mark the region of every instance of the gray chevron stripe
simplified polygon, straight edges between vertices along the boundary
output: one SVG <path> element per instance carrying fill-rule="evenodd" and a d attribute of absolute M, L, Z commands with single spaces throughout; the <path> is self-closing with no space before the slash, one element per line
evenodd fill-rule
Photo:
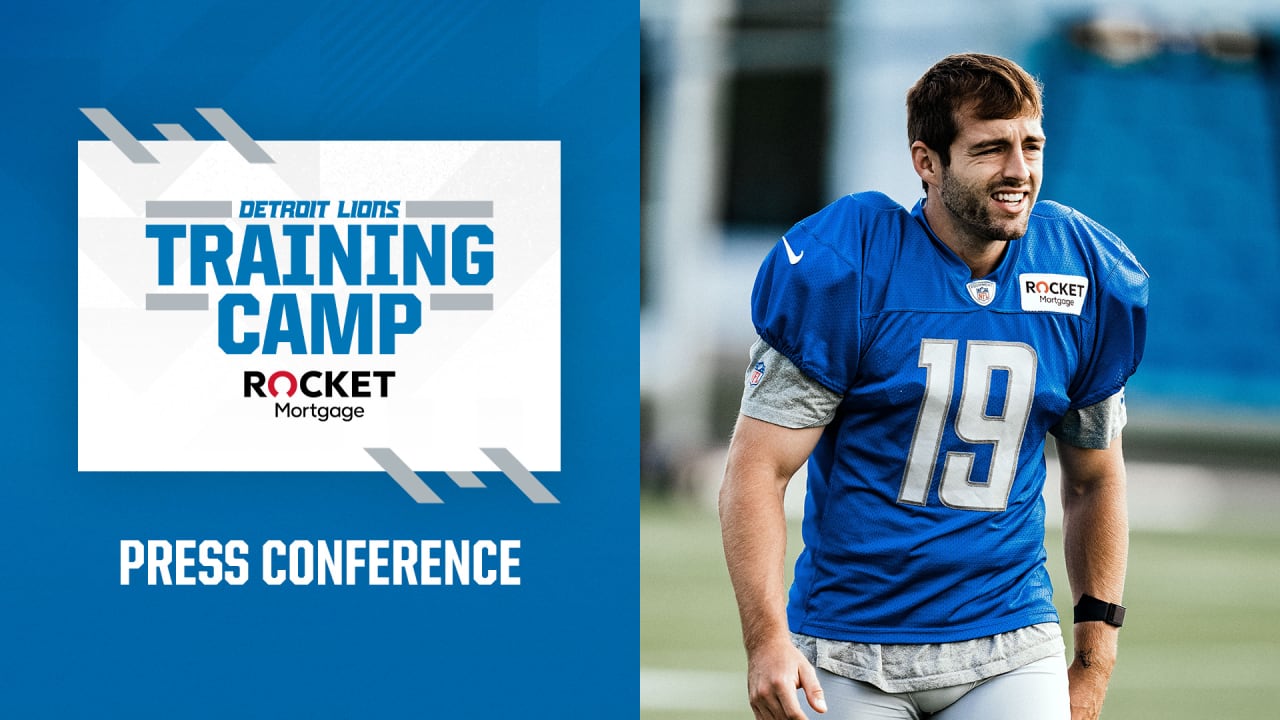
<path fill-rule="evenodd" d="M 221 108 L 197 108 L 197 112 L 201 114 L 212 127 L 220 134 L 250 163 L 275 163 L 272 158 Z"/>
<path fill-rule="evenodd" d="M 536 504 L 558 504 L 559 500 L 506 448 L 481 448 L 482 452 L 499 468 L 524 495 Z M 440 504 L 445 501 L 429 488 L 422 476 L 414 471 L 390 448 L 365 448 L 366 452 L 418 503 Z M 443 473 L 459 488 L 485 489 L 486 485 L 471 471 L 448 471 Z"/>
<path fill-rule="evenodd" d="M 487 487 L 483 483 L 474 473 L 466 471 L 451 471 L 445 473 L 459 488 L 483 488 Z"/>
<path fill-rule="evenodd" d="M 193 141 L 194 139 L 187 130 L 179 124 L 173 123 L 157 123 L 153 125 L 162 135 L 167 141 Z"/>
<path fill-rule="evenodd" d="M 426 485 L 418 475 L 408 467 L 396 453 L 388 448 L 365 448 L 366 452 L 417 502 L 435 504 L 443 503 L 442 499 Z"/>
<path fill-rule="evenodd" d="M 481 451 L 492 460 L 505 475 L 534 503 L 559 503 L 558 499 L 548 491 L 546 487 L 531 474 L 507 448 L 482 448 Z"/>
<path fill-rule="evenodd" d="M 80 108 L 81 112 L 115 145 L 134 163 L 158 163 L 157 159 L 105 108 Z"/>

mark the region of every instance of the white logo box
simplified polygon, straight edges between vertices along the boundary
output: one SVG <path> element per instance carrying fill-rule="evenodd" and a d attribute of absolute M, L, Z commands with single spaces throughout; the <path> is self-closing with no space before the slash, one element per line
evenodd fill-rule
<path fill-rule="evenodd" d="M 258 141 L 273 163 L 251 163 L 227 142 L 144 142 L 158 163 L 133 162 L 110 141 L 79 142 L 78 387 L 79 470 L 86 471 L 378 471 L 366 448 L 391 448 L 414 471 L 492 470 L 483 448 L 504 448 L 532 472 L 560 470 L 560 163 L 558 142 Z M 289 268 L 290 241 L 280 230 L 284 224 L 333 224 L 345 239 L 347 223 L 417 224 L 428 237 L 431 225 L 483 224 L 492 231 L 493 280 L 484 286 L 429 285 L 420 277 L 417 286 L 266 286 L 258 275 L 249 288 L 217 285 L 190 286 L 188 241 L 176 240 L 174 285 L 158 284 L 159 241 L 147 237 L 147 224 L 225 224 L 236 240 L 229 267 L 235 272 L 245 225 L 268 224 L 282 274 Z M 310 292 L 334 292 L 341 311 L 351 293 L 413 293 L 422 303 L 421 329 L 398 337 L 394 355 L 371 355 L 290 354 L 285 344 L 278 354 L 226 354 L 218 345 L 219 304 L 227 293 L 251 292 L 261 302 L 261 317 L 240 319 L 236 331 L 261 330 L 274 292 L 295 292 L 310 343 Z M 299 376 L 308 371 L 395 371 L 388 398 L 351 399 L 244 397 L 244 372 L 284 372 Z M 238 218 L 242 202 L 263 200 L 330 200 L 325 219 Z M 275 402 L 364 406 L 364 417 L 352 420 L 276 417 Z M 400 218 L 337 218 L 339 201 L 399 200 Z M 166 209 L 230 202 L 231 218 L 156 217 Z M 488 208 L 488 217 L 403 217 L 408 202 L 446 213 Z M 362 246 L 364 275 L 373 267 L 374 242 L 367 235 Z M 393 271 L 402 265 L 398 237 L 391 242 Z M 207 294 L 207 310 L 178 308 Z"/>

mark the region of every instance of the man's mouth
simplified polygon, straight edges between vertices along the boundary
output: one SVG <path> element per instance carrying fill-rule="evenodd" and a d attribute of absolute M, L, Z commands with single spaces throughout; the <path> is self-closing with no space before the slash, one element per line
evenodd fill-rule
<path fill-rule="evenodd" d="M 991 194 L 992 199 L 1009 211 L 1015 213 L 1021 210 L 1028 196 L 1028 192 L 1016 192 L 1004 191 Z"/>

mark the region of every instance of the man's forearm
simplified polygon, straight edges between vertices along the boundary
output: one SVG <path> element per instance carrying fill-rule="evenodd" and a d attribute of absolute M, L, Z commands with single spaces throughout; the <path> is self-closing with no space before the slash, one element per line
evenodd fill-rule
<path fill-rule="evenodd" d="M 786 523 L 783 504 L 787 483 L 815 445 L 821 428 L 788 429 L 741 415 L 730 448 L 724 483 L 720 495 L 720 513 L 725 554 L 740 613 L 748 662 L 748 695 L 756 719 L 804 718 L 795 690 L 802 689 L 810 706 L 822 713 L 826 708 L 822 690 L 813 667 L 791 643 L 787 625 L 784 600 L 784 563 L 786 544 Z"/>
<path fill-rule="evenodd" d="M 1110 602 L 1119 603 L 1123 593 L 1128 551 L 1128 526 L 1124 482 L 1122 477 L 1074 489 L 1068 487 L 1064 505 L 1064 543 L 1068 575 L 1072 590 L 1073 604 L 1083 592 Z"/>
<path fill-rule="evenodd" d="M 1124 469 L 1117 440 L 1113 449 L 1104 451 L 1060 447 L 1063 459 L 1064 548 L 1073 604 L 1079 602 L 1081 595 L 1087 594 L 1109 603 L 1122 603 L 1128 551 L 1128 527 Z M 1089 621 L 1074 625 L 1074 658 L 1069 670 L 1073 718 L 1097 718 L 1116 660 L 1118 635 L 1117 628 L 1100 621 Z"/>
<path fill-rule="evenodd" d="M 739 418 L 729 451 L 724 482 L 720 492 L 720 514 L 725 555 L 741 616 L 744 640 L 748 650 L 767 639 L 787 638 L 784 596 L 786 525 L 783 503 L 786 488 L 792 476 L 808 456 L 821 434 L 821 428 L 788 429 L 745 416 Z"/>
<path fill-rule="evenodd" d="M 720 496 L 720 516 L 726 561 L 741 616 L 744 643 L 749 650 L 764 640 L 786 632 L 785 611 L 783 600 L 786 531 L 781 488 L 775 489 L 777 481 L 763 475 L 760 468 L 735 468 L 730 466 Z"/>

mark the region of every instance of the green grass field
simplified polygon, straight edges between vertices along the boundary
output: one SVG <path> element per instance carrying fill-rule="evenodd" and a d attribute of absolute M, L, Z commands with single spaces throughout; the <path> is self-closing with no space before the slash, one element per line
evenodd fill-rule
<path fill-rule="evenodd" d="M 1132 532 L 1125 602 L 1131 612 L 1121 635 L 1120 659 L 1103 714 L 1104 718 L 1158 718 L 1165 720 L 1278 717 L 1280 705 L 1280 520 L 1261 527 L 1223 517 L 1205 532 Z M 745 656 L 741 647 L 736 609 L 721 552 L 718 523 L 713 512 L 688 504 L 645 499 L 641 512 L 640 694 L 642 720 L 751 718 L 745 698 Z M 1057 529 L 1050 529 L 1047 543 L 1060 612 L 1069 602 Z M 798 552 L 798 533 L 793 525 L 789 553 Z"/>

